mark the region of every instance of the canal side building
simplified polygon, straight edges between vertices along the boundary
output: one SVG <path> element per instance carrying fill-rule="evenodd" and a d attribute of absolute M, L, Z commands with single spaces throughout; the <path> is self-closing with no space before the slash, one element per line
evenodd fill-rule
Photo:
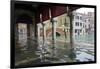
<path fill-rule="evenodd" d="M 92 12 L 85 13 L 81 13 L 74 11 L 73 14 L 74 17 L 73 22 L 73 33 L 74 37 L 76 35 L 84 35 L 89 34 L 94 32 L 94 13 Z"/>

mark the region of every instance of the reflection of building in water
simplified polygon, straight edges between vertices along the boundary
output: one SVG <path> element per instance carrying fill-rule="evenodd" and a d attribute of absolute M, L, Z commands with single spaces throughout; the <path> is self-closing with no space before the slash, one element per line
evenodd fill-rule
<path fill-rule="evenodd" d="M 73 34 L 76 35 L 82 35 L 89 34 L 94 32 L 94 12 L 88 12 L 87 14 L 83 13 L 79 13 L 74 11 L 73 13 L 74 17 L 73 22 Z"/>

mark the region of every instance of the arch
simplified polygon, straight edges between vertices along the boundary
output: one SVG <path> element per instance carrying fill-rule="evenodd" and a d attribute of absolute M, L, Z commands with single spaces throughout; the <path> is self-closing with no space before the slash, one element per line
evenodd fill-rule
<path fill-rule="evenodd" d="M 56 37 L 58 37 L 62 35 L 58 32 L 56 32 Z"/>
<path fill-rule="evenodd" d="M 63 29 L 59 28 L 56 28 L 56 37 L 58 35 L 59 36 L 63 36 L 64 34 L 64 33 Z M 48 36 L 52 34 L 52 28 L 51 28 L 47 30 L 46 31 L 46 36 Z"/>

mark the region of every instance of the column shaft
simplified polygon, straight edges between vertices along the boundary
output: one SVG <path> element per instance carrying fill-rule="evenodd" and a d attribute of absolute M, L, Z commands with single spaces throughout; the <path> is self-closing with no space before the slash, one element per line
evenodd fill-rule
<path fill-rule="evenodd" d="M 45 46 L 46 39 L 46 35 L 45 24 L 43 24 L 43 46 Z"/>
<path fill-rule="evenodd" d="M 54 57 L 56 54 L 56 24 L 54 20 L 52 19 L 51 18 L 52 26 L 52 51 L 53 49 L 52 56 Z"/>
<path fill-rule="evenodd" d="M 73 49 L 73 16 L 71 12 L 70 17 L 70 44 Z"/>
<path fill-rule="evenodd" d="M 37 37 L 38 45 L 40 42 L 40 28 L 38 24 L 37 26 Z"/>

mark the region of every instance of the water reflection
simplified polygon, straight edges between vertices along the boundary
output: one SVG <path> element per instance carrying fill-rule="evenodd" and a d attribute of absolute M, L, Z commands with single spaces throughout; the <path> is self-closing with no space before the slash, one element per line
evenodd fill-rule
<path fill-rule="evenodd" d="M 52 49 L 52 41 L 51 39 L 47 39 L 45 43 L 45 46 L 43 46 L 43 44 L 42 37 L 38 42 L 36 41 L 38 40 L 29 38 L 27 41 L 25 46 L 23 47 L 21 47 L 19 46 L 23 44 L 23 42 L 21 42 L 22 44 L 19 43 L 19 45 L 17 42 L 16 47 L 20 47 L 18 49 L 20 49 L 20 52 L 16 51 L 15 62 L 16 60 L 16 66 L 20 65 L 24 65 L 27 64 L 27 65 L 31 63 L 34 65 L 36 62 L 36 64 L 45 63 L 45 64 L 48 63 L 46 64 L 51 63 L 60 63 L 75 62 L 79 62 L 90 61 L 94 61 L 94 44 L 89 42 L 89 43 L 84 42 L 82 39 L 82 41 L 80 40 L 79 41 L 76 39 L 74 39 L 73 49 L 70 45 L 69 39 L 66 43 L 63 38 L 63 40 L 62 40 L 59 38 L 57 38 L 56 42 L 55 49 Z M 54 55 L 55 57 L 52 56 L 53 52 L 53 50 L 56 51 L 56 54 Z M 91 37 L 86 37 L 85 35 L 86 39 Z M 79 40 L 80 38 L 79 36 L 79 38 L 77 37 Z"/>

